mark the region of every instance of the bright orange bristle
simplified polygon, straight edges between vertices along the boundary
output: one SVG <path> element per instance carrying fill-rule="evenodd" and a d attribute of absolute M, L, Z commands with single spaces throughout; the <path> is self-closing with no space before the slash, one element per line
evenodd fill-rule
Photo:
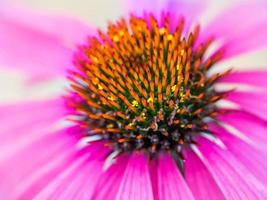
<path fill-rule="evenodd" d="M 81 51 L 76 58 L 75 62 L 80 72 L 73 72 L 69 78 L 73 92 L 79 97 L 77 101 L 67 104 L 74 107 L 84 127 L 90 127 L 89 134 L 97 134 L 107 140 L 109 145 L 121 151 L 141 149 L 154 153 L 161 149 L 169 150 L 174 149 L 181 149 L 180 146 L 193 142 L 191 135 L 197 131 L 201 131 L 206 126 L 204 118 L 213 117 L 217 112 L 215 103 L 222 98 L 222 94 L 217 93 L 211 86 L 225 74 L 219 74 L 208 77 L 206 72 L 223 56 L 221 51 L 204 60 L 204 54 L 211 43 L 212 39 L 195 47 L 199 31 L 199 25 L 187 36 L 183 31 L 184 19 L 180 19 L 175 28 L 171 28 L 169 15 L 164 16 L 160 25 L 153 15 L 145 19 L 131 15 L 129 21 L 122 19 L 115 23 L 110 23 L 106 33 L 98 30 L 98 37 L 92 37 L 85 46 L 81 47 Z"/>

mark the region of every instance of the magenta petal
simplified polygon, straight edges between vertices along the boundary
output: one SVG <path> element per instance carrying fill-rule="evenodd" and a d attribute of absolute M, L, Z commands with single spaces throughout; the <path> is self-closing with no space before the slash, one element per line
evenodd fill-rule
<path fill-rule="evenodd" d="M 116 163 L 109 167 L 101 176 L 96 186 L 96 188 L 92 197 L 92 199 L 97 200 L 115 199 L 116 196 L 123 177 L 125 169 L 126 168 L 129 157 L 128 155 L 120 155 L 115 161 Z"/>
<path fill-rule="evenodd" d="M 127 199 L 136 200 L 140 200 L 142 199 L 151 200 L 155 199 L 153 197 L 152 187 L 150 179 L 149 168 L 148 163 L 148 159 L 143 153 L 139 154 L 133 153 L 130 158 L 127 165 L 122 179 L 120 185 L 118 192 L 115 199 L 120 200 L 129 200 Z"/>
<path fill-rule="evenodd" d="M 43 79 L 58 76 L 65 77 L 67 69 L 71 69 L 73 65 L 73 50 L 79 40 L 83 40 L 85 33 L 90 34 L 90 33 L 85 26 L 80 34 L 75 34 L 74 29 L 78 33 L 80 28 L 75 26 L 76 23 L 67 19 L 48 17 L 31 14 L 22 10 L 18 10 L 11 12 L 7 12 L 5 9 L 0 14 L 0 24 L 1 28 L 0 41 L 1 46 L 0 51 L 0 66 L 11 70 L 15 69 L 25 73 L 29 74 L 33 77 L 38 77 Z M 36 20 L 32 20 L 33 17 Z"/>
<path fill-rule="evenodd" d="M 105 159 L 104 159 L 109 150 L 105 147 L 104 147 L 103 143 L 96 143 L 88 147 L 85 151 L 79 152 L 77 156 L 72 158 L 72 162 L 65 165 L 52 179 L 47 182 L 35 196 L 36 199 L 85 199 L 83 200 L 91 199 L 96 184 L 99 178 L 102 173 L 102 170 Z M 39 180 L 42 181 L 42 179 Z"/>
<path fill-rule="evenodd" d="M 224 44 L 223 48 L 225 51 L 225 58 L 249 51 L 258 48 L 267 46 L 267 11 L 266 13 L 267 5 L 267 1 L 251 1 L 249 2 L 240 2 L 235 6 L 231 8 L 227 9 L 211 22 L 211 24 L 206 27 L 201 37 L 205 37 L 212 35 L 216 38 L 222 40 Z M 203 42 L 204 38 L 202 38 Z"/>
<path fill-rule="evenodd" d="M 193 200 L 194 198 L 187 184 L 181 174 L 178 168 L 178 167 L 173 159 L 170 155 L 164 154 L 166 155 L 161 155 L 161 156 L 158 161 L 158 196 L 160 200 Z"/>
<path fill-rule="evenodd" d="M 158 179 L 158 160 L 154 159 L 155 160 L 151 160 L 149 164 L 150 170 L 150 175 L 152 187 L 153 192 L 154 196 L 154 198 L 155 200 L 159 200 L 159 193 L 158 186 L 159 188 Z"/>
<path fill-rule="evenodd" d="M 185 178 L 187 183 L 191 190 L 193 195 L 194 195 L 195 199 L 204 200 L 209 199 L 224 200 L 225 198 L 219 187 L 211 174 L 207 169 L 205 166 L 195 153 L 190 150 L 187 150 L 185 156 L 186 161 L 185 162 Z"/>
<path fill-rule="evenodd" d="M 265 89 L 267 88 L 267 72 L 265 71 L 247 71 L 243 72 L 233 72 L 224 77 L 220 80 L 223 83 L 236 83 L 252 85 L 258 87 Z"/>
<path fill-rule="evenodd" d="M 226 99 L 231 101 L 239 105 L 241 108 L 242 109 L 248 112 L 258 116 L 262 118 L 263 119 L 267 120 L 267 103 L 266 105 L 267 99 L 267 93 L 261 92 L 241 92 L 233 91 L 235 92 L 231 92 L 227 95 Z"/>
<path fill-rule="evenodd" d="M 222 191 L 225 196 L 225 199 L 233 199 L 237 200 L 250 199 L 266 199 L 267 196 L 265 183 L 260 182 L 246 167 L 246 163 L 241 163 L 239 159 L 234 157 L 228 149 L 223 149 L 212 142 L 201 137 L 198 141 L 198 147 L 200 152 L 197 152 L 201 159 L 215 179 Z"/>

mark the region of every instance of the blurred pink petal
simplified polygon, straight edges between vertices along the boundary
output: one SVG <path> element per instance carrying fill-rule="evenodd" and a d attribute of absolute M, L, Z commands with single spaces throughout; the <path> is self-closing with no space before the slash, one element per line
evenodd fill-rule
<path fill-rule="evenodd" d="M 267 88 L 267 72 L 265 71 L 246 71 L 242 72 L 233 72 L 224 77 L 220 80 L 221 82 L 234 83 L 246 84 L 251 85 L 265 89 Z"/>
<path fill-rule="evenodd" d="M 1 194 L 1 196 L 6 196 L 7 199 L 8 196 L 13 197 L 23 196 L 23 193 L 30 189 L 30 192 L 27 192 L 27 196 L 33 195 L 50 183 L 51 180 L 64 169 L 66 165 L 68 165 L 73 161 L 75 150 L 73 147 L 75 144 L 75 140 L 71 139 L 71 137 L 66 137 L 66 136 L 65 133 L 54 132 L 49 135 L 43 136 L 39 136 L 39 140 L 32 141 L 23 148 L 21 149 L 17 149 L 16 153 L 8 158 L 5 162 L 0 165 L 2 181 L 1 182 L 1 187 L 4 186 L 6 194 Z M 12 171 L 12 174 L 7 172 Z M 17 190 L 14 192 L 14 188 Z M 14 146 L 17 144 L 15 142 Z M 18 170 L 18 165 L 20 166 Z M 62 137 L 65 137 L 63 140 Z"/>
<path fill-rule="evenodd" d="M 1 140 L 0 151 L 0 167 L 1 179 L 0 184 L 4 189 L 0 195 L 1 196 L 5 196 L 5 199 L 10 199 L 14 195 L 19 195 L 11 192 L 16 186 L 18 189 L 18 193 L 27 181 L 26 180 L 31 174 L 37 168 L 41 170 L 44 165 L 54 161 L 56 166 L 59 164 L 59 160 L 56 160 L 56 156 L 63 150 L 62 148 L 73 146 L 74 143 L 73 136 L 67 136 L 66 130 L 65 132 L 52 130 L 52 125 L 62 117 L 64 113 L 61 100 L 55 99 L 57 100 L 43 101 L 39 102 L 21 103 L 17 105 L 7 105 L 1 108 L 0 116 L 1 122 L 1 131 L 0 136 Z M 66 162 L 71 154 L 70 150 L 63 153 L 61 163 Z M 21 168 L 17 168 L 18 164 Z M 8 172 L 12 170 L 12 174 Z M 48 150 L 47 146 L 51 147 Z M 25 113 L 29 113 L 26 116 Z"/>
<path fill-rule="evenodd" d="M 51 180 L 49 182 L 42 186 L 40 191 L 36 194 L 35 198 L 44 199 L 85 199 L 91 199 L 95 186 L 102 172 L 103 165 L 105 160 L 104 158 L 108 152 L 108 149 L 104 147 L 103 143 L 95 144 L 90 146 L 82 152 L 72 158 L 72 163 L 65 165 L 63 169 Z"/>
<path fill-rule="evenodd" d="M 72 60 L 73 54 L 73 50 L 85 37 L 85 35 L 90 35 L 90 30 L 86 25 L 82 24 L 77 21 L 66 18 L 32 14 L 32 13 L 21 9 L 9 10 L 1 8 L 0 11 L 0 24 L 1 28 L 0 35 L 0 41 L 1 45 L 0 54 L 0 63 L 1 67 L 5 67 L 11 70 L 15 69 L 28 74 L 34 77 L 39 77 L 43 79 L 66 75 L 66 70 L 71 69 L 73 65 Z M 16 16 L 13 13 L 17 10 Z M 29 20 L 33 18 L 36 20 Z"/>
<path fill-rule="evenodd" d="M 206 36 L 213 36 L 217 39 L 221 39 L 223 43 L 222 47 L 225 52 L 224 57 L 226 58 L 234 56 L 238 54 L 243 53 L 254 50 L 261 47 L 267 47 L 267 15 L 266 11 L 267 7 L 267 1 L 246 1 L 237 3 L 237 5 L 227 9 L 220 14 L 217 18 L 213 19 L 211 23 L 206 27 L 201 34 L 202 42 Z"/>
<path fill-rule="evenodd" d="M 41 196 L 44 195 L 48 197 L 59 186 L 50 186 L 57 180 L 62 187 L 65 179 L 58 178 L 68 170 L 67 166 L 75 165 L 76 160 L 84 159 L 83 164 L 74 175 L 83 174 L 91 167 L 95 170 L 91 177 L 87 176 L 85 180 L 96 180 L 100 174 L 101 170 L 96 168 L 98 163 L 100 168 L 105 159 L 97 160 L 107 153 L 107 148 L 103 148 L 103 144 L 93 144 L 85 150 L 80 150 L 77 148 L 78 136 L 81 130 L 76 128 L 56 130 L 55 124 L 66 114 L 66 109 L 61 98 L 56 100 L 23 103 L 12 105 L 7 105 L 1 108 L 0 117 L 2 124 L 1 123 L 0 171 L 1 175 L 0 188 L 1 186 L 0 196 L 6 199 L 13 199 L 17 197 L 24 199 L 30 199 L 37 194 Z M 84 160 L 88 155 L 88 150 L 95 156 L 92 158 Z M 84 195 L 90 196 L 90 192 L 87 187 Z M 81 189 L 79 184 L 73 194 Z M 90 182 L 91 194 L 93 190 L 92 184 Z M 57 189 L 56 195 L 61 194 Z M 12 191 L 15 187 L 17 192 Z M 66 193 L 63 189 L 62 195 Z"/>
<path fill-rule="evenodd" d="M 256 115 L 261 118 L 267 120 L 267 103 L 266 105 L 267 99 L 267 93 L 261 92 L 241 92 L 235 91 L 230 93 L 229 93 L 226 98 L 226 99 L 231 101 L 237 104 L 244 110 L 255 115 Z"/>
<path fill-rule="evenodd" d="M 87 38 L 89 34 L 94 33 L 95 29 L 91 26 L 73 17 L 51 13 L 44 12 L 39 10 L 37 11 L 34 9 L 26 8 L 28 7 L 7 5 L 0 8 L 1 16 L 12 21 L 20 24 L 30 29 L 45 33 L 50 36 L 55 38 L 67 47 L 75 49 L 78 44 L 82 44 Z M 36 20 L 31 20 L 34 18 Z M 16 15 L 13 14 L 16 13 Z"/>
<path fill-rule="evenodd" d="M 61 98 L 56 99 L 44 101 L 27 102 L 23 103 L 21 102 L 17 104 L 2 105 L 0 109 L 1 130 L 0 135 L 0 144 L 1 148 L 0 159 L 1 161 L 1 158 L 10 156 L 21 148 L 35 140 L 39 139 L 53 130 L 53 127 L 66 114 L 66 110 L 63 103 Z M 14 145 L 9 145 L 10 143 L 14 143 Z"/>

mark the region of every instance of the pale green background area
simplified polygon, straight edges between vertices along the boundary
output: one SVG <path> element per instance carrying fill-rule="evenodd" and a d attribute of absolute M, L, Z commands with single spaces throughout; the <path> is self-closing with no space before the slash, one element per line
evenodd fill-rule
<path fill-rule="evenodd" d="M 69 14 L 79 17 L 88 22 L 102 27 L 106 24 L 107 20 L 113 19 L 117 18 L 123 14 L 122 10 L 121 1 L 123 0 L 19 0 L 19 2 L 23 2 L 36 8 L 41 9 L 47 9 L 53 11 Z"/>
<path fill-rule="evenodd" d="M 123 11 L 121 3 L 122 0 L 17 0 L 17 2 L 30 6 L 37 10 L 42 10 L 65 15 L 77 17 L 89 24 L 93 24 L 99 27 L 103 28 L 107 25 L 107 20 L 114 20 L 123 15 Z M 48 97 L 61 93 L 62 93 L 62 85 L 67 83 L 63 80 L 35 85 L 31 85 L 32 87 L 26 89 L 23 85 L 24 78 L 15 72 L 8 72 L 0 70 L 0 101 L 3 102 L 17 101 Z M 225 62 L 218 66 L 219 69 L 233 67 L 238 68 L 242 67 L 242 69 L 248 68 L 252 69 L 261 68 L 267 69 L 267 51 L 259 51 L 261 52 L 247 54 L 246 56 L 243 55 L 231 60 Z M 228 4 L 233 2 L 235 0 L 214 0 L 209 11 L 210 11 L 210 15 L 205 16 L 204 19 L 208 20 L 211 19 L 214 14 L 218 12 L 218 9 L 225 9 Z"/>

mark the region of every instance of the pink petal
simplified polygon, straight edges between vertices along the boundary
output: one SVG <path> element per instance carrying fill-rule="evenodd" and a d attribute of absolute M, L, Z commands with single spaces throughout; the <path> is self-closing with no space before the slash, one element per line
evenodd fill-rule
<path fill-rule="evenodd" d="M 267 93 L 261 92 L 243 92 L 233 91 L 235 92 L 231 92 L 227 95 L 226 99 L 231 101 L 239 105 L 241 108 L 242 109 L 248 112 L 258 116 L 262 118 L 263 119 L 267 120 L 267 103 L 266 105 L 267 99 Z"/>
<path fill-rule="evenodd" d="M 143 154 L 139 154 L 133 153 L 130 158 L 129 160 L 122 179 L 120 185 L 120 186 L 115 199 L 120 200 L 125 200 L 129 199 L 134 200 L 139 200 L 143 199 L 150 200 L 154 200 L 153 195 L 150 177 L 149 172 L 148 162 L 148 158 Z"/>
<path fill-rule="evenodd" d="M 4 105 L 0 106 L 0 119 L 1 123 L 0 130 L 0 144 L 1 148 L 0 155 L 0 161 L 6 157 L 10 156 L 17 152 L 21 148 L 23 148 L 29 144 L 33 141 L 38 139 L 51 131 L 59 120 L 63 118 L 66 112 L 66 109 L 63 102 L 61 98 L 52 100 L 31 102 L 15 104 Z"/>
<path fill-rule="evenodd" d="M 251 172 L 246 169 L 246 163 L 241 163 L 239 159 L 234 157 L 228 149 L 223 149 L 212 142 L 203 138 L 201 138 L 197 141 L 199 150 L 197 152 L 202 161 L 213 176 L 220 187 L 226 199 L 242 200 L 245 199 L 266 199 L 267 192 L 264 183 L 260 182 Z"/>
<path fill-rule="evenodd" d="M 15 154 L 0 162 L 0 173 L 1 175 L 0 188 L 4 188 L 4 193 L 0 194 L 0 196 L 4 196 L 8 199 L 31 199 L 34 197 L 39 198 L 50 199 L 56 197 L 81 195 L 81 199 L 89 199 L 94 189 L 93 185 L 97 180 L 101 173 L 101 169 L 104 163 L 104 159 L 108 152 L 108 149 L 101 143 L 95 143 L 85 149 L 77 149 L 77 139 L 76 135 L 79 134 L 80 129 L 75 129 L 73 128 L 68 130 L 66 129 L 52 133 L 52 132 L 44 134 L 41 132 L 38 140 L 31 141 L 27 146 L 22 149 L 18 149 Z M 13 145 L 10 141 L 9 145 L 12 144 L 16 149 L 16 141 Z M 43 130 L 40 126 L 39 130 Z M 27 138 L 27 134 L 23 137 Z M 32 140 L 29 136 L 28 140 Z M 82 195 L 78 193 L 82 191 Z M 83 187 L 87 184 L 86 188 Z"/>
<path fill-rule="evenodd" d="M 237 5 L 224 11 L 207 26 L 202 34 L 202 42 L 206 37 L 211 35 L 218 39 L 222 40 L 223 44 L 224 44 L 222 48 L 225 50 L 225 58 L 226 58 L 258 48 L 267 46 L 267 11 L 266 13 L 267 6 L 267 1 L 247 1 L 245 2 L 238 2 Z"/>
<path fill-rule="evenodd" d="M 158 196 L 160 200 L 188 200 L 192 199 L 193 200 L 194 198 L 187 184 L 181 174 L 178 168 L 178 167 L 173 159 L 170 155 L 164 154 L 166 155 L 161 155 L 161 156 L 158 161 L 158 175 L 157 173 L 158 181 Z"/>
<path fill-rule="evenodd" d="M 33 77 L 37 77 L 43 79 L 58 76 L 65 77 L 67 69 L 71 69 L 73 66 L 72 62 L 73 60 L 73 50 L 78 41 L 84 40 L 85 34 L 90 34 L 90 30 L 86 26 L 74 21 L 60 17 L 49 17 L 39 14 L 33 14 L 27 10 L 17 9 L 11 11 L 6 9 L 1 9 L 0 16 L 0 24 L 1 28 L 0 35 L 0 41 L 1 45 L 0 54 L 0 66 L 5 67 L 11 70 L 15 69 L 29 74 Z"/>
<path fill-rule="evenodd" d="M 236 55 L 255 50 L 261 48 L 266 48 L 267 46 L 267 19 L 266 21 L 261 23 L 257 24 L 250 29 L 245 32 L 247 34 L 242 34 L 238 36 L 234 37 L 230 40 L 221 48 L 225 50 L 224 58 L 228 58 Z M 265 4 L 265 9 L 267 9 L 267 7 Z M 264 16 L 266 20 L 267 16 Z"/>
<path fill-rule="evenodd" d="M 154 199 L 157 200 L 159 199 L 159 194 L 158 190 L 159 192 L 158 186 L 159 188 L 158 179 L 158 160 L 153 160 L 151 161 L 150 162 L 150 166 L 149 164 L 150 172 L 150 176 L 152 187 L 153 192 L 154 196 Z"/>
<path fill-rule="evenodd" d="M 228 132 L 222 128 L 215 125 L 212 127 L 212 131 L 214 131 L 217 137 L 220 139 L 235 158 L 245 165 L 245 166 L 249 171 L 252 174 L 259 180 L 263 183 L 267 184 L 267 171 L 266 173 L 267 164 L 266 162 L 267 158 L 266 149 L 267 151 L 266 144 L 264 145 L 265 152 L 261 151 L 260 150 L 256 145 L 254 145 L 247 143 L 243 141 L 239 138 Z M 258 134 L 260 134 L 267 139 L 266 132 L 265 130 L 265 132 L 261 132 Z M 252 129 L 255 131 L 252 126 L 245 125 L 247 126 L 244 126 L 248 129 Z"/>
<path fill-rule="evenodd" d="M 96 186 L 96 188 L 92 197 L 92 199 L 97 200 L 115 199 L 116 196 L 123 177 L 125 169 L 126 168 L 129 157 L 128 155 L 121 155 L 116 159 L 116 163 L 109 167 L 101 176 Z"/>
<path fill-rule="evenodd" d="M 231 111 L 228 113 L 223 113 L 225 114 L 219 116 L 218 119 L 223 122 L 227 124 L 232 126 L 241 132 L 240 140 L 241 138 L 245 141 L 250 142 L 246 139 L 248 139 L 253 142 L 255 142 L 255 146 L 266 146 L 267 140 L 266 134 L 267 130 L 267 122 L 257 117 L 246 112 L 240 111 Z"/>
<path fill-rule="evenodd" d="M 40 166 L 51 156 L 56 152 L 58 152 L 72 144 L 77 140 L 72 136 L 66 136 L 68 135 L 52 129 L 54 123 L 59 121 L 66 109 L 62 107 L 62 99 L 55 99 L 55 100 L 35 102 L 21 103 L 18 105 L 5 105 L 0 108 L 0 119 L 1 123 L 0 132 L 0 172 L 5 183 L 1 182 L 0 185 L 4 185 L 6 196 L 10 190 L 15 190 L 15 185 L 20 188 L 19 182 L 21 182 L 24 176 L 32 172 L 36 166 Z M 69 155 L 70 151 L 66 151 L 65 155 Z M 6 172 L 12 170 L 12 175 Z M 49 149 L 47 149 L 47 144 L 51 145 Z M 18 163 L 21 167 L 17 167 Z M 62 159 L 64 156 L 62 153 Z"/>
<path fill-rule="evenodd" d="M 13 197 L 27 197 L 29 199 L 37 193 L 43 188 L 47 186 L 53 178 L 59 174 L 67 166 L 74 162 L 77 157 L 75 154 L 77 153 L 75 147 L 75 140 L 67 135 L 63 133 L 56 132 L 52 134 L 54 135 L 41 137 L 38 141 L 33 142 L 16 153 L 0 164 L 0 170 L 3 175 L 4 183 L 1 182 L 0 185 L 5 185 L 7 193 L 14 195 Z M 11 169 L 12 174 L 8 173 Z"/>
<path fill-rule="evenodd" d="M 222 200 L 225 199 L 225 198 L 219 187 L 211 174 L 207 169 L 205 166 L 195 153 L 190 150 L 187 150 L 185 156 L 185 178 L 187 183 L 191 190 L 193 195 L 194 195 L 195 199 L 203 200 L 210 199 Z"/>
<path fill-rule="evenodd" d="M 234 72 L 229 74 L 221 79 L 220 81 L 224 83 L 224 82 L 229 83 L 238 83 L 251 85 L 265 89 L 267 88 L 267 72 L 265 71 L 247 71 L 243 72 Z"/>
<path fill-rule="evenodd" d="M 105 156 L 108 154 L 108 149 L 104 146 L 102 142 L 97 144 L 93 144 L 88 148 L 77 156 L 72 158 L 72 162 L 64 166 L 59 173 L 55 175 L 53 179 L 49 180 L 45 185 L 42 185 L 41 190 L 36 194 L 35 198 L 38 199 L 85 199 L 83 200 L 91 199 L 96 184 L 102 172 L 103 165 L 105 160 Z"/>
<path fill-rule="evenodd" d="M 93 144 L 86 149 L 81 149 L 77 148 L 77 144 L 81 130 L 75 127 L 66 129 L 59 130 L 55 123 L 59 121 L 64 115 L 66 111 L 62 99 L 55 99 L 55 100 L 35 102 L 22 103 L 18 105 L 9 105 L 3 106 L 0 110 L 0 120 L 2 123 L 0 129 L 0 174 L 1 178 L 0 183 L 0 196 L 5 199 L 31 199 L 37 195 L 45 196 L 54 195 L 55 190 L 57 196 L 69 192 L 68 195 L 74 195 L 81 189 L 80 185 L 85 184 L 85 180 L 96 181 L 101 171 L 99 168 L 104 161 L 103 157 L 109 152 L 101 143 L 97 144 Z M 69 181 L 61 178 L 62 174 L 66 174 L 69 168 L 73 170 L 78 170 L 73 175 L 77 174 L 77 176 L 71 176 L 74 180 L 72 187 L 77 189 L 76 191 L 62 190 L 58 189 Z M 88 187 L 83 195 L 91 196 L 93 189 L 91 182 L 89 191 Z M 94 171 L 94 174 L 88 174 L 86 180 L 83 174 L 87 171 Z M 81 158 L 85 164 L 77 164 Z M 87 160 L 88 155 L 92 155 L 90 162 Z"/>
<path fill-rule="evenodd" d="M 77 19 L 53 13 L 49 13 L 44 11 L 26 7 L 18 6 L 5 5 L 0 8 L 1 15 L 10 20 L 18 23 L 24 26 L 34 30 L 42 32 L 55 38 L 67 47 L 76 48 L 77 44 L 80 44 L 85 42 L 89 34 L 93 33 L 95 28 L 93 28 L 81 21 Z M 34 18 L 36 20 L 31 20 Z"/>

